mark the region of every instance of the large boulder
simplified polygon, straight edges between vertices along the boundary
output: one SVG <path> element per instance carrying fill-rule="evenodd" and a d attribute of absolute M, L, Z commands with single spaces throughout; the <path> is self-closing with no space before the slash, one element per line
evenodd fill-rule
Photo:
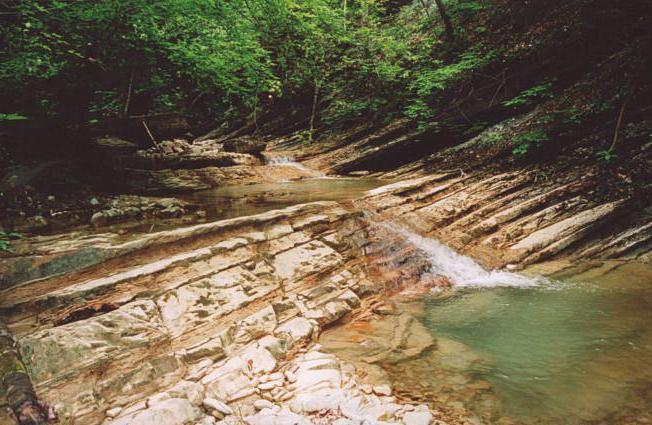
<path fill-rule="evenodd" d="M 224 151 L 229 152 L 243 153 L 252 154 L 258 154 L 263 151 L 264 151 L 266 147 L 266 143 L 260 140 L 255 139 L 253 138 L 244 137 L 240 138 L 229 140 L 225 142 L 223 147 Z"/>

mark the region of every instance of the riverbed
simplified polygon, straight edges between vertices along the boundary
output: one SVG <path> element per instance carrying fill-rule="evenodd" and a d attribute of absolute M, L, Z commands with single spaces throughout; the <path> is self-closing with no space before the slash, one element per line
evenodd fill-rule
<path fill-rule="evenodd" d="M 652 419 L 652 405 L 649 392 L 652 388 L 652 267 L 646 264 L 619 262 L 605 263 L 601 269 L 557 279 L 532 278 L 504 272 L 483 274 L 472 261 L 441 247 L 440 251 L 431 252 L 433 264 L 431 271 L 440 274 L 449 273 L 454 285 L 453 289 L 445 292 L 437 291 L 420 298 L 396 296 L 394 312 L 367 323 L 352 322 L 325 332 L 320 341 L 328 350 L 368 371 L 373 380 L 390 382 L 398 395 L 406 400 L 429 403 L 433 408 L 446 410 L 463 423 L 502 424 L 620 424 L 643 423 Z M 399 322 L 406 322 L 406 317 L 413 318 L 423 330 L 410 336 L 427 342 L 400 344 L 391 343 Z M 421 351 L 414 356 L 415 343 Z M 415 241 L 428 244 L 426 237 Z"/>

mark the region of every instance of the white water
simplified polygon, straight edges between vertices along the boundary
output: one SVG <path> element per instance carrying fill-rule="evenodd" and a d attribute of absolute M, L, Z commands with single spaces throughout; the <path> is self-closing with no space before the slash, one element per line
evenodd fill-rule
<path fill-rule="evenodd" d="M 325 177 L 325 175 L 317 170 L 311 169 L 296 161 L 292 157 L 280 156 L 274 157 L 266 157 L 266 162 L 268 165 L 279 166 L 289 166 L 303 171 L 309 174 L 314 177 Z"/>
<path fill-rule="evenodd" d="M 426 255 L 430 264 L 430 274 L 447 277 L 455 287 L 529 287 L 538 286 L 544 283 L 546 279 L 538 278 L 534 279 L 510 272 L 497 270 L 488 271 L 470 258 L 459 254 L 443 244 L 433 239 L 424 237 L 394 223 L 383 222 L 378 224 L 394 233 L 399 234 L 408 242 Z"/>

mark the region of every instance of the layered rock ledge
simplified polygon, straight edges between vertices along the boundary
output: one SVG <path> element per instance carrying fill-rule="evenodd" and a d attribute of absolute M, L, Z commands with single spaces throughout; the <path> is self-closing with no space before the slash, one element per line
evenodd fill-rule
<path fill-rule="evenodd" d="M 426 407 L 398 403 L 387 388 L 371 390 L 358 380 L 352 367 L 321 351 L 312 341 L 324 328 L 357 311 L 365 299 L 386 289 L 383 279 L 371 278 L 360 254 L 369 243 L 367 224 L 358 213 L 345 210 L 335 202 L 320 202 L 239 218 L 150 234 L 126 240 L 110 233 L 74 242 L 61 240 L 41 247 L 44 257 L 29 264 L 41 271 L 37 280 L 24 280 L 30 273 L 17 273 L 11 287 L 2 292 L 0 312 L 20 345 L 23 359 L 40 400 L 53 407 L 60 424 L 127 424 L 242 423 L 359 423 L 363 420 L 429 424 L 434 414 Z M 58 261 L 58 267 L 38 269 L 48 261 Z"/>

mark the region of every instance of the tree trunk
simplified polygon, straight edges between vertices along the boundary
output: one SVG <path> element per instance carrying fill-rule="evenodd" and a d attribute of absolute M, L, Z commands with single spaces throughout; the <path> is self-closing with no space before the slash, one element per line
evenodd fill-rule
<path fill-rule="evenodd" d="M 18 424 L 23 425 L 44 425 L 48 423 L 48 417 L 46 409 L 38 402 L 30 379 L 19 353 L 17 345 L 11 334 L 5 324 L 0 321 L 0 392 L 6 399 L 17 420 Z"/>
<path fill-rule="evenodd" d="M 312 142 L 313 138 L 314 126 L 319 94 L 320 90 L 321 82 L 316 82 L 313 97 L 312 109 L 311 114 L 309 128 L 309 142 Z"/>
<path fill-rule="evenodd" d="M 448 39 L 452 42 L 454 40 L 455 36 L 454 30 L 451 22 L 450 18 L 447 13 L 442 0 L 435 0 L 439 13 L 444 24 Z"/>
<path fill-rule="evenodd" d="M 430 13 L 427 4 L 426 5 L 425 0 L 420 0 L 420 1 L 428 19 L 430 20 Z"/>
<path fill-rule="evenodd" d="M 134 68 L 132 68 L 130 75 L 130 79 L 127 92 L 125 105 L 124 106 L 123 112 L 123 116 L 128 116 L 128 112 L 130 104 L 132 93 L 134 77 Z"/>

